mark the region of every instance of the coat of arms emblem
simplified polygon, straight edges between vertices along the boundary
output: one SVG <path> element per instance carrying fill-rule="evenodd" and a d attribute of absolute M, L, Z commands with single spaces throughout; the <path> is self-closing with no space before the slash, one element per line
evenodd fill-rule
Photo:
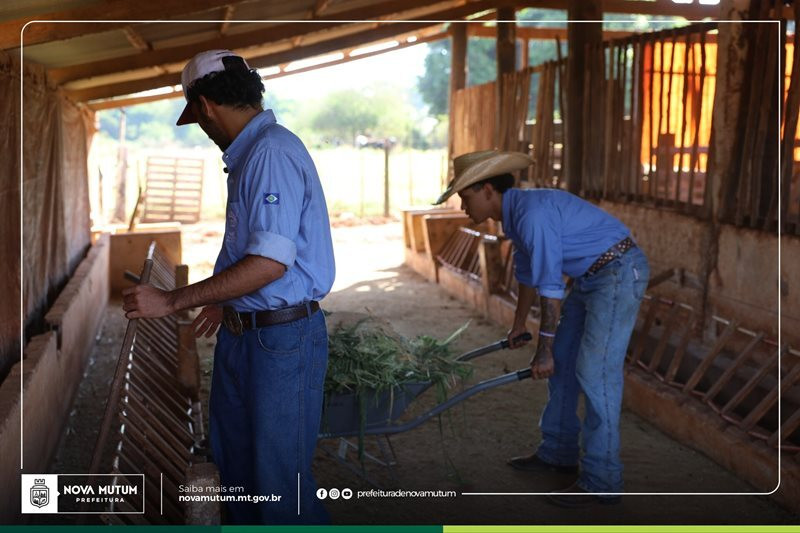
<path fill-rule="evenodd" d="M 45 506 L 49 503 L 49 489 L 45 484 L 45 479 L 35 479 L 33 485 L 30 490 L 30 503 L 37 508 L 41 508 Z"/>

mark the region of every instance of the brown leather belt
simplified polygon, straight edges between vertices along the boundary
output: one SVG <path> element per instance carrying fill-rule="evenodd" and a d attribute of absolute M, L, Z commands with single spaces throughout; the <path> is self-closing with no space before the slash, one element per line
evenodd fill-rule
<path fill-rule="evenodd" d="M 282 309 L 251 312 L 238 312 L 229 306 L 223 306 L 223 323 L 228 330 L 236 336 L 240 336 L 246 330 L 287 323 L 313 315 L 320 307 L 318 301 L 312 301 L 307 304 L 302 304 Z"/>
<path fill-rule="evenodd" d="M 584 275 L 589 276 L 594 274 L 609 263 L 619 255 L 621 255 L 637 245 L 635 243 L 629 236 L 614 245 L 605 252 L 589 267 Z"/>

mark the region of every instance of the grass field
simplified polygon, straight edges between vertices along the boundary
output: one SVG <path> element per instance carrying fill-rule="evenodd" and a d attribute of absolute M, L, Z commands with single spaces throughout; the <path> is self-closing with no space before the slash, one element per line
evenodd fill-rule
<path fill-rule="evenodd" d="M 384 150 L 369 148 L 338 147 L 310 151 L 319 173 L 331 215 L 351 214 L 356 217 L 381 216 L 384 212 Z M 389 153 L 390 214 L 397 215 L 400 209 L 412 205 L 429 205 L 441 192 L 446 176 L 446 150 L 442 149 L 426 151 L 396 148 Z M 223 219 L 226 199 L 225 175 L 218 150 L 168 150 L 138 149 L 130 147 L 127 156 L 126 189 L 126 221 L 132 213 L 138 192 L 138 184 L 145 182 L 146 159 L 150 156 L 200 158 L 204 160 L 204 174 L 202 204 L 202 218 L 206 220 Z M 115 179 L 118 171 L 116 143 L 99 143 L 94 146 L 90 161 L 90 197 L 94 222 L 109 221 L 115 203 Z M 102 172 L 103 178 L 101 187 L 98 170 Z"/>

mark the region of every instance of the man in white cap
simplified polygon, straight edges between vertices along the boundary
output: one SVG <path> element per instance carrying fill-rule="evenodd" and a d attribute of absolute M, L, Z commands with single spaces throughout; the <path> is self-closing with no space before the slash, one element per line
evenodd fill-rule
<path fill-rule="evenodd" d="M 523 471 L 575 474 L 581 471 L 575 484 L 549 497 L 553 503 L 567 507 L 617 503 L 623 490 L 619 427 L 623 385 L 623 367 L 626 351 L 650 272 L 645 255 L 634 243 L 627 227 L 608 213 L 574 195 L 558 189 L 516 190 L 512 173 L 526 168 L 534 161 L 523 153 L 490 151 L 468 153 L 454 159 L 455 178 L 436 203 L 441 203 L 454 194 L 460 195 L 461 207 L 476 224 L 489 218 L 502 223 L 503 232 L 513 242 L 515 275 L 520 285 L 515 316 L 508 338 L 514 348 L 525 343 L 513 341 L 525 331 L 526 320 L 538 289 L 541 311 L 537 348 L 530 362 L 533 379 L 548 378 L 549 397 L 540 419 L 542 440 L 534 454 L 509 459 L 510 466 Z M 578 393 L 584 392 L 586 413 L 582 425 L 577 415 Z M 562 306 L 566 287 L 564 275 L 574 280 Z M 583 453 L 580 457 L 579 435 L 582 431 Z"/>
<path fill-rule="evenodd" d="M 335 268 L 326 202 L 314 163 L 300 139 L 276 122 L 273 112 L 262 108 L 263 83 L 257 72 L 249 68 L 244 59 L 225 49 L 199 53 L 183 68 L 182 83 L 187 103 L 177 125 L 196 123 L 223 150 L 228 192 L 224 241 L 211 278 L 170 292 L 142 285 L 124 291 L 124 309 L 128 318 L 164 316 L 182 309 L 205 306 L 194 322 L 196 334 L 210 336 L 218 330 L 210 399 L 210 444 L 226 493 L 252 495 L 253 502 L 227 502 L 227 521 L 240 524 L 326 524 L 328 515 L 316 496 L 316 487 L 311 468 L 320 422 L 328 354 L 326 322 L 317 302 L 328 294 L 334 280 Z"/>

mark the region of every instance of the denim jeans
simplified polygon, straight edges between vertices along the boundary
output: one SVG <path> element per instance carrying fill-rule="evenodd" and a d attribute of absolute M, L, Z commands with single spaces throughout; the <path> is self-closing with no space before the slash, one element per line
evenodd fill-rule
<path fill-rule="evenodd" d="M 644 253 L 637 247 L 617 257 L 593 275 L 576 278 L 562 308 L 553 349 L 555 372 L 548 382 L 549 397 L 539 422 L 543 439 L 536 453 L 543 461 L 559 465 L 577 465 L 580 457 L 580 474 L 578 485 L 586 491 L 617 493 L 623 490 L 619 426 L 623 389 L 623 365 L 629 341 L 649 278 L 649 266 Z M 578 397 L 581 390 L 585 397 L 585 416 L 582 424 L 577 415 Z M 578 437 L 582 433 L 583 456 L 579 457 Z"/>
<path fill-rule="evenodd" d="M 310 317 L 283 324 L 246 331 L 241 337 L 234 336 L 223 326 L 218 333 L 210 398 L 210 440 L 214 460 L 220 470 L 221 484 L 230 491 L 232 487 L 243 487 L 245 494 L 280 497 L 279 501 L 252 502 L 227 502 L 227 521 L 236 524 L 323 524 L 330 520 L 316 493 L 316 486 L 311 469 L 319 428 L 323 398 L 323 384 L 328 360 L 328 340 L 324 315 L 319 310 Z"/>

